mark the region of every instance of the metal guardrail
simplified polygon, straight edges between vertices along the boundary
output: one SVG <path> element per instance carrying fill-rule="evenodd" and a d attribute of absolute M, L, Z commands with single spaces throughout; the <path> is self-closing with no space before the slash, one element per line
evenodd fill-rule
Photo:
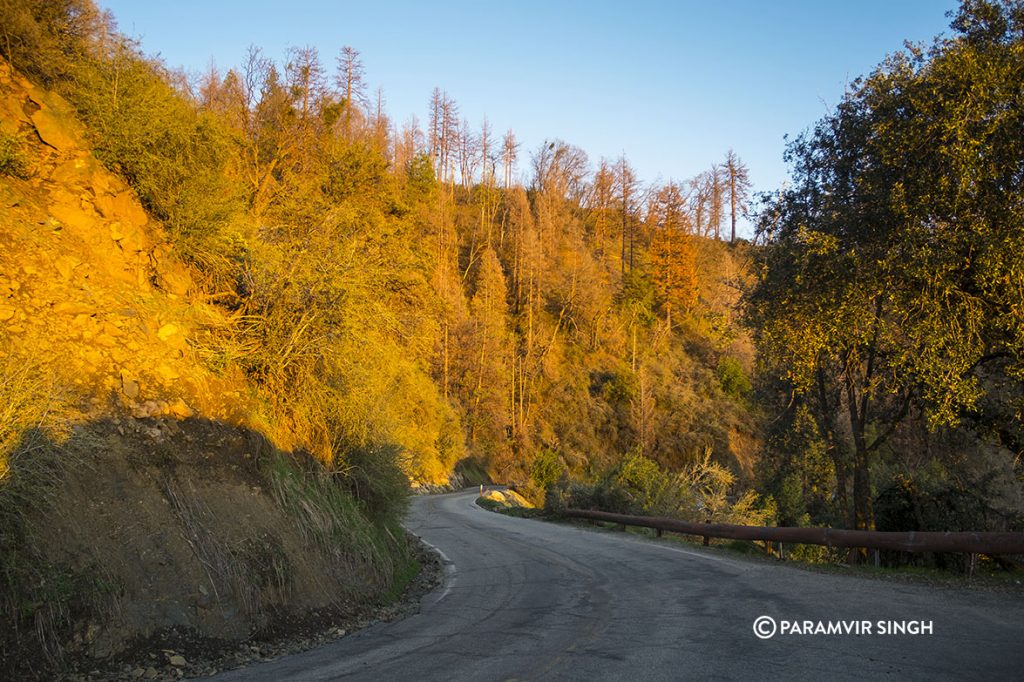
<path fill-rule="evenodd" d="M 646 527 L 664 531 L 704 537 L 706 545 L 709 537 L 744 540 L 819 545 L 830 547 L 893 550 L 912 552 L 951 552 L 995 555 L 1024 554 L 1024 532 L 895 532 L 850 530 L 816 527 L 769 527 L 711 523 L 693 523 L 662 517 L 651 517 L 617 514 L 590 510 L 568 509 L 563 512 L 563 516 L 634 526 Z"/>

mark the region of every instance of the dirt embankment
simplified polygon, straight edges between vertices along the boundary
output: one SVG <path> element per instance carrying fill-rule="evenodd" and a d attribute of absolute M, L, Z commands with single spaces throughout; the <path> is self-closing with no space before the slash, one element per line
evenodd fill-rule
<path fill-rule="evenodd" d="M 8 529 L 16 524 L 32 542 L 3 547 L 2 569 L 18 583 L 4 586 L 0 668 L 17 677 L 50 677 L 57 669 L 105 678 L 116 676 L 198 674 L 250 659 L 311 645 L 369 622 L 401 593 L 423 559 L 404 549 L 403 540 L 364 519 L 355 501 L 326 494 L 315 471 L 304 471 L 302 461 L 278 453 L 257 432 L 193 418 L 185 420 L 124 418 L 76 426 L 69 439 L 58 445 L 39 435 L 32 452 L 12 459 L 10 481 L 30 495 L 33 503 L 19 510 L 0 509 Z M 382 615 L 396 615 L 401 609 L 387 607 Z"/>

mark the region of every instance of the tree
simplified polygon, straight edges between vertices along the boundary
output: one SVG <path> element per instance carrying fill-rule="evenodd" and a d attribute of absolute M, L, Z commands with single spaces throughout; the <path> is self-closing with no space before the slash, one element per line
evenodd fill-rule
<path fill-rule="evenodd" d="M 254 216 L 260 218 L 274 202 L 280 190 L 280 181 L 283 169 L 289 166 L 298 153 L 298 139 L 293 128 L 294 118 L 294 107 L 286 89 L 280 81 L 277 69 L 255 49 L 250 49 L 244 77 L 247 116 L 242 152 L 242 168 L 248 191 L 250 207 Z"/>
<path fill-rule="evenodd" d="M 512 178 L 516 160 L 518 156 L 519 144 L 516 140 L 513 130 L 509 129 L 506 133 L 503 139 L 502 158 L 504 169 L 504 187 L 507 189 L 511 188 Z"/>
<path fill-rule="evenodd" d="M 603 254 L 606 247 L 606 242 L 610 240 L 609 227 L 613 205 L 614 193 L 615 174 L 611 165 L 607 160 L 602 158 L 593 178 L 587 203 L 589 216 L 592 220 L 591 240 L 593 248 L 599 253 Z"/>
<path fill-rule="evenodd" d="M 315 109 L 322 99 L 326 92 L 326 72 L 320 60 L 317 49 L 310 46 L 300 48 L 294 47 L 289 49 L 286 70 L 287 83 L 292 92 L 292 96 L 300 105 L 299 110 L 304 121 L 315 113 Z"/>
<path fill-rule="evenodd" d="M 721 227 L 724 216 L 724 205 L 725 183 L 723 179 L 723 167 L 716 164 L 706 172 L 705 177 L 706 188 L 708 228 L 716 240 L 721 239 Z"/>
<path fill-rule="evenodd" d="M 849 458 L 853 476 L 853 522 L 859 529 L 872 526 L 871 460 L 915 404 L 925 412 L 932 427 L 953 426 L 978 412 L 982 399 L 999 403 L 1014 393 L 989 390 L 988 374 L 999 373 L 1018 386 L 1024 378 L 1024 315 L 1019 304 L 1024 287 L 1024 225 L 1019 208 L 1024 197 L 1019 179 L 1020 158 L 1024 158 L 1024 110 L 1014 104 L 1024 95 L 1024 17 L 1018 2 L 965 1 L 952 25 L 958 34 L 925 50 L 913 47 L 888 59 L 867 78 L 857 81 L 835 111 L 789 147 L 788 158 L 794 165 L 794 183 L 764 213 L 758 230 L 767 243 L 760 257 L 760 280 L 750 299 L 751 316 L 757 325 L 760 350 L 798 394 L 811 397 L 820 429 L 837 459 Z M 1016 428 L 1004 423 L 989 425 L 995 435 Z M 842 429 L 833 419 L 842 413 Z"/>
<path fill-rule="evenodd" d="M 478 138 L 479 144 L 480 157 L 479 161 L 481 168 L 481 182 L 488 189 L 492 187 L 494 182 L 494 169 L 492 141 L 492 129 L 488 120 L 485 116 L 481 125 L 481 130 Z"/>
<path fill-rule="evenodd" d="M 506 449 L 505 425 L 510 423 L 509 397 L 511 390 L 508 384 L 511 374 L 507 366 L 510 359 L 507 301 L 508 291 L 505 277 L 495 251 L 488 244 L 484 249 L 476 279 L 476 290 L 470 303 L 473 345 L 467 384 L 464 398 L 470 414 L 470 442 L 480 442 L 495 455 Z"/>
<path fill-rule="evenodd" d="M 336 80 L 340 91 L 343 95 L 346 108 L 350 110 L 356 106 L 365 106 L 368 102 L 366 95 L 365 71 L 361 56 L 359 51 L 349 46 L 343 46 L 337 58 L 337 67 L 338 71 Z"/>
<path fill-rule="evenodd" d="M 702 237 L 709 237 L 711 233 L 709 229 L 708 209 L 711 198 L 711 185 L 708 181 L 708 173 L 704 172 L 696 176 L 689 181 L 690 192 L 689 199 L 690 212 L 695 234 Z"/>
<path fill-rule="evenodd" d="M 634 232 L 634 213 L 637 201 L 638 183 L 634 171 L 623 154 L 616 168 L 616 183 L 619 200 L 619 207 L 621 218 L 621 254 L 620 271 L 624 276 L 627 271 L 627 262 L 629 271 L 633 270 L 635 237 Z"/>
<path fill-rule="evenodd" d="M 119 43 L 127 40 L 115 33 L 113 16 L 108 12 L 101 12 L 91 0 L 6 0 L 0 8 L 0 51 L 14 67 L 51 86 L 73 79 L 83 64 L 91 58 L 99 38 L 108 34 L 115 34 L 112 42 Z"/>
<path fill-rule="evenodd" d="M 698 252 L 693 237 L 675 227 L 665 227 L 655 231 L 651 246 L 651 263 L 655 285 L 669 326 L 672 324 L 672 311 L 689 312 L 695 307 L 699 298 L 700 286 L 697 262 Z"/>
<path fill-rule="evenodd" d="M 457 135 L 459 174 L 461 183 L 464 189 L 469 190 L 472 185 L 476 167 L 478 142 L 467 119 L 463 118 L 458 128 Z"/>
<path fill-rule="evenodd" d="M 748 169 L 731 148 L 727 154 L 725 162 L 722 167 L 725 174 L 726 192 L 730 209 L 731 230 L 730 235 L 730 243 L 736 243 L 736 234 L 737 214 L 747 209 L 747 200 L 751 186 Z"/>
<path fill-rule="evenodd" d="M 389 135 L 391 128 L 391 123 L 385 111 L 385 98 L 383 88 L 377 88 L 375 95 L 375 109 L 372 122 L 373 136 L 374 141 L 377 147 L 390 161 L 394 162 L 394 157 L 389 148 Z"/>
<path fill-rule="evenodd" d="M 650 247 L 650 257 L 654 281 L 669 327 L 672 323 L 672 311 L 689 312 L 694 308 L 699 298 L 700 286 L 698 267 L 698 248 L 693 237 L 689 233 L 691 226 L 681 189 L 676 183 L 672 181 L 653 193 L 648 210 L 648 222 L 652 223 L 653 231 Z"/>

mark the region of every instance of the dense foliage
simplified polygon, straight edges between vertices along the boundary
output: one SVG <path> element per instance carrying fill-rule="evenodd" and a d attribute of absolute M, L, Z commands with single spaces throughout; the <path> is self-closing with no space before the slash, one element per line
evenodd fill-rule
<path fill-rule="evenodd" d="M 759 281 L 748 302 L 766 373 L 782 383 L 767 388 L 786 402 L 785 415 L 772 436 L 763 471 L 791 520 L 804 513 L 861 527 L 917 527 L 998 526 L 1021 521 L 1021 411 L 1024 407 L 1024 106 L 1024 10 L 1020 3 L 969 0 L 954 17 L 954 36 L 893 55 L 866 78 L 854 82 L 838 109 L 789 146 L 794 186 L 771 200 L 762 215 Z M 925 511 L 929 493 L 973 500 L 977 510 L 935 514 Z M 887 516 L 896 498 L 919 510 L 915 519 Z"/>
<path fill-rule="evenodd" d="M 711 453 L 718 462 L 749 477 L 757 429 L 743 394 L 753 355 L 733 312 L 745 273 L 746 245 L 718 242 L 731 206 L 742 211 L 746 189 L 745 170 L 736 156 L 685 186 L 642 187 L 625 158 L 591 167 L 584 151 L 556 139 L 533 153 L 529 181 L 517 183 L 520 149 L 511 130 L 499 139 L 486 122 L 477 130 L 459 118 L 455 101 L 439 90 L 432 95 L 427 129 L 394 126 L 378 102 L 369 102 L 358 51 L 342 48 L 333 75 L 314 49 L 295 49 L 278 65 L 253 48 L 240 67 L 190 80 L 147 57 L 87 0 L 8 1 L 4 14 L 3 53 L 19 69 L 64 94 L 85 120 L 98 156 L 129 181 L 147 208 L 171 233 L 177 251 L 194 266 L 203 285 L 199 294 L 231 314 L 231 325 L 208 329 L 191 342 L 213 370 L 241 367 L 259 390 L 265 409 L 263 424 L 279 444 L 308 448 L 375 498 L 394 487 L 371 453 L 397 453 L 405 472 L 417 483 L 445 482 L 453 471 L 482 471 L 495 480 L 532 485 L 538 500 L 564 469 L 576 477 L 602 477 L 633 450 L 673 470 Z"/>

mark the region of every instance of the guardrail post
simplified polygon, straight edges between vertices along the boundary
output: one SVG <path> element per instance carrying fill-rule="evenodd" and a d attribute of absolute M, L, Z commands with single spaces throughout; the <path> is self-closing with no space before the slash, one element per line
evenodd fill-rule
<path fill-rule="evenodd" d="M 659 527 L 655 529 L 656 537 L 660 538 L 663 534 L 663 529 Z"/>

